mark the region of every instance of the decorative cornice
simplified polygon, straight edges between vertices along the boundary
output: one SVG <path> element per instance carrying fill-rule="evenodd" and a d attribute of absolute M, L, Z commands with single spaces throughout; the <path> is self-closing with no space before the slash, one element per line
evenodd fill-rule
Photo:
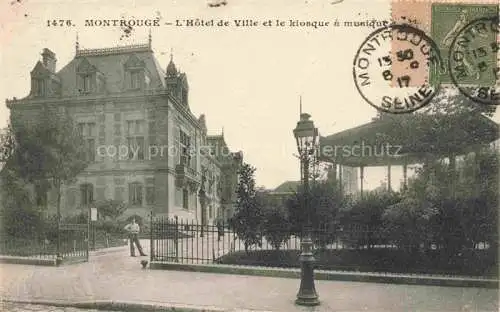
<path fill-rule="evenodd" d="M 100 56 L 118 54 L 137 52 L 153 52 L 150 44 L 135 44 L 137 45 L 120 46 L 108 48 L 88 49 L 77 49 L 75 57 L 86 56 Z"/>
<path fill-rule="evenodd" d="M 11 99 L 6 99 L 6 104 L 10 109 L 12 104 L 17 105 L 22 104 L 23 108 L 27 106 L 33 106 L 45 103 L 70 105 L 81 104 L 88 102 L 102 101 L 103 100 L 110 101 L 119 99 L 121 103 L 125 99 L 133 100 L 138 98 L 147 99 L 153 97 L 164 97 L 169 95 L 164 89 L 156 89 L 154 90 L 147 90 L 143 92 L 131 93 L 123 93 L 125 92 L 102 94 L 94 94 L 74 96 L 58 97 L 49 97 L 33 98 L 27 97 L 19 99 L 15 98 Z"/>

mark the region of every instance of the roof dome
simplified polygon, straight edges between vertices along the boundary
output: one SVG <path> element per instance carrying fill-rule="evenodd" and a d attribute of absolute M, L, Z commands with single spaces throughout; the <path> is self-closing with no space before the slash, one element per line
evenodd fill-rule
<path fill-rule="evenodd" d="M 171 59 L 168 65 L 166 70 L 167 76 L 177 76 L 177 70 L 172 58 Z"/>

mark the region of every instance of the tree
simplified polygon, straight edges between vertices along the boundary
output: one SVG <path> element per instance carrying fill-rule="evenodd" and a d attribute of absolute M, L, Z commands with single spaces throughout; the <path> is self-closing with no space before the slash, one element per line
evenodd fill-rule
<path fill-rule="evenodd" d="M 498 243 L 498 171 L 499 158 L 498 151 L 492 148 L 485 147 L 466 157 L 460 163 L 460 176 L 450 176 L 450 164 L 440 159 L 436 159 L 420 169 L 411 181 L 402 201 L 386 210 L 383 217 L 387 234 L 399 245 L 416 251 L 422 243 L 425 249 L 429 249 L 431 244 L 442 250 L 442 256 L 454 257 L 465 250 L 472 250 L 479 242 L 487 242 L 492 250 L 496 250 Z"/>
<path fill-rule="evenodd" d="M 267 242 L 269 242 L 274 249 L 279 250 L 282 244 L 287 241 L 291 236 L 289 223 L 287 214 L 284 208 L 280 204 L 280 199 L 276 200 L 272 200 L 270 193 L 264 192 L 260 192 L 258 195 L 258 201 L 262 203 L 260 206 L 262 207 L 263 221 L 262 227 L 263 229 L 263 235 Z"/>
<path fill-rule="evenodd" d="M 401 199 L 398 193 L 386 191 L 372 191 L 364 194 L 363 198 L 358 198 L 349 204 L 342 207 L 339 218 L 340 223 L 344 230 L 344 239 L 346 239 L 356 246 L 367 246 L 370 248 L 377 244 L 383 243 L 382 228 L 382 216 L 386 208 L 394 204 L 398 203 Z"/>
<path fill-rule="evenodd" d="M 12 237 L 29 236 L 40 229 L 42 219 L 40 213 L 36 208 L 32 200 L 32 194 L 26 187 L 26 183 L 18 176 L 16 172 L 11 170 L 7 164 L 0 173 L 1 185 L 1 212 L 0 210 L 1 217 L 0 224 L 2 224 L 2 232 Z"/>
<path fill-rule="evenodd" d="M 342 205 L 342 199 L 341 192 L 336 183 L 329 181 L 314 181 L 310 184 L 308 207 L 303 207 L 303 200 L 306 195 L 303 185 L 299 186 L 296 192 L 294 192 L 286 202 L 292 234 L 301 236 L 304 229 L 308 224 L 308 213 L 310 213 L 311 223 L 313 234 L 313 238 L 316 244 L 324 247 L 335 238 L 334 226 L 337 213 Z"/>
<path fill-rule="evenodd" d="M 235 213 L 230 220 L 230 225 L 239 238 L 244 241 L 245 251 L 248 252 L 248 248 L 253 245 L 257 245 L 260 247 L 262 243 L 262 232 L 261 230 L 263 218 L 261 204 L 258 200 L 256 195 L 254 174 L 256 169 L 252 166 L 244 162 L 238 173 L 239 175 L 239 181 L 236 192 L 237 194 Z"/>
<path fill-rule="evenodd" d="M 16 145 L 11 155 L 12 167 L 22 179 L 32 184 L 41 183 L 47 183 L 56 190 L 58 218 L 60 218 L 61 192 L 62 185 L 72 183 L 77 175 L 85 169 L 88 163 L 85 159 L 85 145 L 82 137 L 78 132 L 71 118 L 67 113 L 59 111 L 57 106 L 48 104 L 42 106 L 36 119 L 32 118 L 30 120 L 11 118 Z"/>
<path fill-rule="evenodd" d="M 482 144 L 488 139 L 495 140 L 499 129 L 489 119 L 496 110 L 496 106 L 478 104 L 473 102 L 457 91 L 450 91 L 444 88 L 428 106 L 410 114 L 379 114 L 379 119 L 384 125 L 384 130 L 379 137 L 380 142 L 385 144 L 402 145 L 403 149 L 399 153 L 408 152 L 426 154 L 433 154 L 437 157 L 443 156 L 445 157 L 459 153 L 470 146 Z"/>
<path fill-rule="evenodd" d="M 383 214 L 382 219 L 384 222 L 384 228 L 392 243 L 411 254 L 419 250 L 421 244 L 429 240 L 429 236 L 433 235 L 429 231 L 430 219 L 435 216 L 436 213 L 434 207 L 425 206 L 419 201 L 410 197 L 408 197 L 395 204 L 388 207 Z"/>
<path fill-rule="evenodd" d="M 14 151 L 15 147 L 15 138 L 14 133 L 11 126 L 10 122 L 4 132 L 0 135 L 0 163 L 4 163 L 5 164 L 11 157 Z"/>

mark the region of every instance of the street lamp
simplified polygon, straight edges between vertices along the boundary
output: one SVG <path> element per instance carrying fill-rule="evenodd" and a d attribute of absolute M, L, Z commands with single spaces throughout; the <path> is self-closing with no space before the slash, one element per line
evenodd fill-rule
<path fill-rule="evenodd" d="M 207 197 L 205 189 L 206 175 L 206 170 L 202 170 L 201 184 L 200 187 L 198 194 L 200 202 L 201 216 L 201 230 L 200 237 L 204 237 L 204 228 L 206 221 L 206 212 L 205 212 L 207 201 Z"/>
<path fill-rule="evenodd" d="M 301 168 L 302 180 L 304 191 L 303 208 L 307 216 L 307 228 L 301 239 L 301 253 L 300 257 L 301 265 L 301 282 L 299 291 L 295 303 L 299 305 L 310 306 L 315 306 L 320 304 L 315 288 L 314 281 L 314 269 L 313 265 L 315 260 L 312 251 L 313 245 L 311 237 L 311 208 L 308 201 L 309 193 L 309 174 L 310 158 L 313 157 L 317 147 L 318 129 L 314 127 L 313 121 L 310 119 L 310 115 L 306 113 L 302 113 L 296 127 L 293 131 L 296 141 L 301 163 Z"/>

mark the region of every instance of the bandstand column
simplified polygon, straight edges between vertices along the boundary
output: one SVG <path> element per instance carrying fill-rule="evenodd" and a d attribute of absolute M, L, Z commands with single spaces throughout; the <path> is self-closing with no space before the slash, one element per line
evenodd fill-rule
<path fill-rule="evenodd" d="M 361 166 L 360 169 L 360 191 L 361 197 L 363 197 L 364 187 L 364 166 Z"/>
<path fill-rule="evenodd" d="M 339 173 L 339 188 L 342 195 L 343 193 L 343 168 L 341 164 L 339 164 L 339 169 L 338 167 Z"/>
<path fill-rule="evenodd" d="M 406 190 L 407 188 L 407 166 L 406 159 L 403 165 L 403 189 Z"/>
<path fill-rule="evenodd" d="M 331 174 L 333 178 L 335 184 L 336 182 L 337 184 L 338 179 L 337 178 L 337 165 L 335 162 L 332 167 L 332 172 Z"/>
<path fill-rule="evenodd" d="M 391 183 L 391 165 L 390 162 L 387 166 L 387 178 L 388 182 L 387 189 L 389 192 L 392 190 Z"/>

